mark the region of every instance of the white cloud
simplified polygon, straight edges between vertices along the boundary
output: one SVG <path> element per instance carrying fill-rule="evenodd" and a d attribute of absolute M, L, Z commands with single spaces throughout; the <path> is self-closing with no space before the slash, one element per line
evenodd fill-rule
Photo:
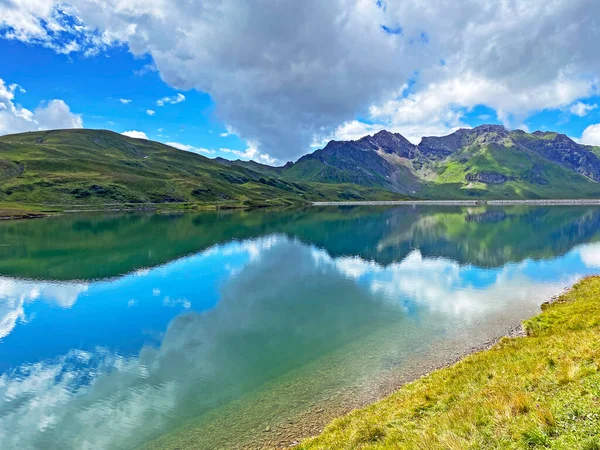
<path fill-rule="evenodd" d="M 216 113 L 236 130 L 243 140 L 252 142 L 265 153 L 288 159 L 305 151 L 313 136 L 322 126 L 331 127 L 348 119 L 390 90 L 394 91 L 419 65 L 432 60 L 419 45 L 411 46 L 399 36 L 387 35 L 379 26 L 387 21 L 385 13 L 370 0 L 334 0 L 330 2 L 286 0 L 275 4 L 262 0 L 257 3 L 187 0 L 139 2 L 132 3 L 121 0 L 67 0 L 88 30 L 96 30 L 98 44 L 125 43 L 135 55 L 150 54 L 163 80 L 176 89 L 197 89 L 211 95 L 216 105 Z M 5 19 L 13 26 L 39 26 L 43 19 L 52 18 L 52 7 L 38 11 L 33 8 L 21 8 L 22 19 Z M 166 104 L 167 99 L 161 99 L 158 104 Z M 184 100 L 180 94 L 175 100 Z"/>
<path fill-rule="evenodd" d="M 54 99 L 39 107 L 34 110 L 34 119 L 38 124 L 38 129 L 50 129 L 73 128 L 83 128 L 83 122 L 81 116 L 76 114 L 71 113 L 69 106 L 62 100 Z"/>
<path fill-rule="evenodd" d="M 221 152 L 236 155 L 236 156 L 245 160 L 253 160 L 265 164 L 275 164 L 278 160 L 265 153 L 260 152 L 257 145 L 254 143 L 248 143 L 248 147 L 244 151 L 226 148 L 221 148 L 219 149 Z"/>
<path fill-rule="evenodd" d="M 581 139 L 577 139 L 580 143 L 590 145 L 600 146 L 600 123 L 590 125 L 583 131 Z"/>
<path fill-rule="evenodd" d="M 346 277 L 367 284 L 373 293 L 380 295 L 392 302 L 406 298 L 433 311 L 459 317 L 467 323 L 471 323 L 485 317 L 489 317 L 496 313 L 501 314 L 509 308 L 510 303 L 519 308 L 525 307 L 532 309 L 544 300 L 559 292 L 566 285 L 571 284 L 580 276 L 566 273 L 562 279 L 558 279 L 553 282 L 539 282 L 526 276 L 526 263 L 519 265 L 508 265 L 500 270 L 491 270 L 487 273 L 492 277 L 488 284 L 482 287 L 475 287 L 468 282 L 469 276 L 473 274 L 471 266 L 462 266 L 456 262 L 445 258 L 424 258 L 419 250 L 413 251 L 401 261 L 385 266 L 356 257 L 332 258 L 321 250 L 313 250 L 313 256 L 317 264 L 331 266 Z"/>
<path fill-rule="evenodd" d="M 215 151 L 210 149 L 194 147 L 190 145 L 180 143 L 176 142 L 166 142 L 166 146 L 167 145 L 171 146 L 180 150 L 201 154 L 211 155 L 215 153 Z"/>
<path fill-rule="evenodd" d="M 18 322 L 27 322 L 25 309 L 25 305 L 39 299 L 50 301 L 63 308 L 71 308 L 75 303 L 80 295 L 88 289 L 88 284 L 61 284 L 18 280 L 4 277 L 0 277 L 0 339 L 7 336 L 14 328 Z"/>
<path fill-rule="evenodd" d="M 160 107 L 164 106 L 166 104 L 177 104 L 182 102 L 186 99 L 184 95 L 180 93 L 179 93 L 175 96 L 169 97 L 165 97 L 161 99 L 157 100 L 156 104 Z"/>
<path fill-rule="evenodd" d="M 388 0 L 384 9 L 371 0 L 314 0 L 247 3 L 239 1 L 203 0 L 148 1 L 102 0 L 69 0 L 62 10 L 79 18 L 73 24 L 58 13 L 58 1 L 22 0 L 17 4 L 4 2 L 0 8 L 0 20 L 9 38 L 41 43 L 63 52 L 86 52 L 112 44 L 127 44 L 134 55 L 150 54 L 163 80 L 176 89 L 196 89 L 211 94 L 219 117 L 234 128 L 239 136 L 262 152 L 284 160 L 305 152 L 315 136 L 331 136 L 340 125 L 369 114 L 369 121 L 404 133 L 415 142 L 421 135 L 445 133 L 463 125 L 464 113 L 480 103 L 495 110 L 500 121 L 519 126 L 529 115 L 542 109 L 567 109 L 597 92 L 597 78 L 600 68 L 596 47 L 600 16 L 600 3 L 594 0 L 532 0 L 527 2 L 466 0 L 457 8 L 455 0 Z M 381 24 L 393 27 L 401 25 L 402 35 L 392 35 L 382 31 Z M 411 88 L 400 97 L 398 93 L 409 80 Z M 162 105 L 181 97 L 159 99 Z"/>
<path fill-rule="evenodd" d="M 235 130 L 230 126 L 228 125 L 226 125 L 226 131 L 221 133 L 220 132 L 220 137 L 225 137 L 236 134 Z"/>
<path fill-rule="evenodd" d="M 353 120 L 344 123 L 336 128 L 332 133 L 324 135 L 316 135 L 311 146 L 314 147 L 322 147 L 326 145 L 329 140 L 356 140 L 367 135 L 371 135 L 386 128 L 386 125 L 376 124 L 370 124 L 357 120 Z"/>
<path fill-rule="evenodd" d="M 62 100 L 56 99 L 41 103 L 33 112 L 14 102 L 15 98 L 15 92 L 25 93 L 25 90 L 16 84 L 6 85 L 4 81 L 0 78 L 0 135 L 30 131 L 66 128 L 83 128 L 83 121 L 81 115 L 75 114 L 71 112 L 69 106 Z"/>
<path fill-rule="evenodd" d="M 130 99 L 120 98 L 119 101 L 123 104 L 128 104 L 132 102 L 132 100 Z"/>
<path fill-rule="evenodd" d="M 572 105 L 569 109 L 571 113 L 580 117 L 583 117 L 587 115 L 587 113 L 597 108 L 599 106 L 596 104 L 589 104 L 581 102 L 576 102 L 576 103 Z"/>
<path fill-rule="evenodd" d="M 145 132 L 140 131 L 132 130 L 131 131 L 127 131 L 122 133 L 122 134 L 131 138 L 141 139 L 145 139 L 147 140 L 149 139 Z"/>
<path fill-rule="evenodd" d="M 30 43 L 39 44 L 52 49 L 58 53 L 65 54 L 82 51 L 86 54 L 97 52 L 97 48 L 109 42 L 101 43 L 103 38 L 92 33 L 74 16 L 75 12 L 70 6 L 53 1 L 37 0 L 21 0 L 14 2 L 0 2 L 0 36 L 9 39 Z"/>
<path fill-rule="evenodd" d="M 146 114 L 150 116 L 154 116 L 156 112 L 154 110 L 148 109 L 146 110 Z"/>
<path fill-rule="evenodd" d="M 583 246 L 579 248 L 579 254 L 582 261 L 588 268 L 600 268 L 600 243 L 594 243 Z"/>
<path fill-rule="evenodd" d="M 467 73 L 459 77 L 450 78 L 438 83 L 430 83 L 425 89 L 371 107 L 369 111 L 371 119 L 377 121 L 392 130 L 400 132 L 414 143 L 418 143 L 422 136 L 449 134 L 459 128 L 467 128 L 463 120 L 465 114 L 477 105 L 487 105 L 495 110 L 499 119 L 508 127 L 522 126 L 522 121 L 536 110 L 553 109 L 570 104 L 574 99 L 587 95 L 593 88 L 593 82 L 589 80 L 572 80 L 565 76 L 560 76 L 548 83 L 521 89 L 513 88 L 505 82 L 497 82 L 471 73 Z"/>

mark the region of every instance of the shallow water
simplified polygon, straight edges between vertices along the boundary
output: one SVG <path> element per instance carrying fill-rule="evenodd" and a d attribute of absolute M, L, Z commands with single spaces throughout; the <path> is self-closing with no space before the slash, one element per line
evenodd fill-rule
<path fill-rule="evenodd" d="M 0 223 L 0 440 L 2 448 L 79 449 L 127 449 L 142 446 L 157 448 L 234 448 L 258 442 L 289 443 L 308 430 L 297 424 L 315 415 L 340 412 L 385 394 L 391 385 L 419 374 L 504 333 L 511 326 L 539 311 L 539 305 L 583 276 L 600 271 L 600 207 L 403 207 L 391 208 L 359 207 L 328 207 L 279 212 L 265 211 L 207 213 L 183 215 L 78 215 L 31 221 Z"/>

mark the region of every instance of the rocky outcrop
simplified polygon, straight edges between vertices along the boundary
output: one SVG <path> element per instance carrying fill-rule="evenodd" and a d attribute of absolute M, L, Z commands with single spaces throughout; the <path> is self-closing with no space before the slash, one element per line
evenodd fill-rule
<path fill-rule="evenodd" d="M 417 146 L 413 144 L 400 134 L 397 133 L 393 133 L 383 130 L 374 135 L 364 137 L 358 141 L 360 144 L 368 146 L 371 149 L 376 151 L 380 150 L 386 153 L 395 154 L 401 157 L 412 159 L 417 156 Z"/>
<path fill-rule="evenodd" d="M 498 172 L 488 171 L 481 171 L 483 172 L 470 173 L 465 176 L 466 180 L 472 182 L 481 182 L 481 183 L 497 185 L 505 183 L 509 178 L 506 176 Z"/>

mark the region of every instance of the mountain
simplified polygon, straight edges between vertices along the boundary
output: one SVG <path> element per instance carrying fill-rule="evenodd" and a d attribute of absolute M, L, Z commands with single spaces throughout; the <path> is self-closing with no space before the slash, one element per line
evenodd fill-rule
<path fill-rule="evenodd" d="M 304 156 L 283 172 L 283 176 L 295 179 L 326 183 L 351 183 L 374 187 L 379 187 L 401 193 L 409 193 L 417 189 L 421 183 L 418 176 L 409 166 L 408 162 L 417 156 L 417 148 L 402 136 L 385 131 L 381 131 L 373 136 L 367 136 L 355 141 L 330 141 L 325 148 Z"/>
<path fill-rule="evenodd" d="M 225 164 L 194 153 L 182 151 L 160 143 L 142 139 L 134 139 L 106 130 L 55 130 L 0 136 L 0 204 L 103 205 L 119 203 L 166 203 L 177 204 L 187 202 L 215 205 L 260 205 L 287 204 L 320 200 L 376 199 L 397 199 L 402 197 L 384 190 L 355 185 L 320 184 L 281 178 L 276 175 L 285 168 L 274 168 L 251 162 L 229 162 Z"/>
<path fill-rule="evenodd" d="M 401 135 L 385 131 L 353 141 L 332 141 L 324 148 L 301 158 L 281 172 L 282 179 L 287 179 L 333 183 L 345 182 L 380 188 L 424 198 L 561 198 L 600 197 L 600 149 L 576 143 L 564 134 L 538 131 L 530 134 L 520 130 L 510 131 L 500 125 L 483 125 L 472 129 L 461 129 L 449 135 L 440 137 L 423 137 L 418 145 L 412 144 Z"/>
<path fill-rule="evenodd" d="M 224 207 L 289 205 L 314 201 L 369 200 L 400 200 L 408 197 L 437 199 L 500 198 L 600 198 L 600 148 L 581 145 L 560 133 L 511 131 L 499 125 L 485 125 L 472 129 L 461 129 L 447 136 L 423 138 L 416 146 L 399 134 L 385 131 L 353 141 L 331 141 L 325 147 L 284 166 L 274 167 L 251 161 L 212 159 L 152 141 L 131 138 L 106 130 L 60 130 L 33 132 L 0 137 L 0 215 L 26 215 L 23 205 L 48 208 L 73 206 L 80 209 L 104 207 L 117 204 L 169 204 L 176 208 L 195 206 L 220 206 Z"/>

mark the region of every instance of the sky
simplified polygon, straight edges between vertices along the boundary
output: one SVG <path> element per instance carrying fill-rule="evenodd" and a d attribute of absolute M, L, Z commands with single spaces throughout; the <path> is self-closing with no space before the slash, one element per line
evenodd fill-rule
<path fill-rule="evenodd" d="M 253 159 L 268 164 L 281 164 L 321 147 L 331 139 L 353 139 L 385 129 L 400 133 L 416 144 L 422 136 L 442 135 L 486 123 L 500 123 L 511 129 L 561 131 L 581 143 L 600 145 L 600 49 L 600 3 L 596 0 L 464 0 L 458 4 L 453 0 L 243 0 L 0 0 L 0 134 L 59 128 L 103 128 L 139 138 L 149 138 L 210 157 Z"/>

